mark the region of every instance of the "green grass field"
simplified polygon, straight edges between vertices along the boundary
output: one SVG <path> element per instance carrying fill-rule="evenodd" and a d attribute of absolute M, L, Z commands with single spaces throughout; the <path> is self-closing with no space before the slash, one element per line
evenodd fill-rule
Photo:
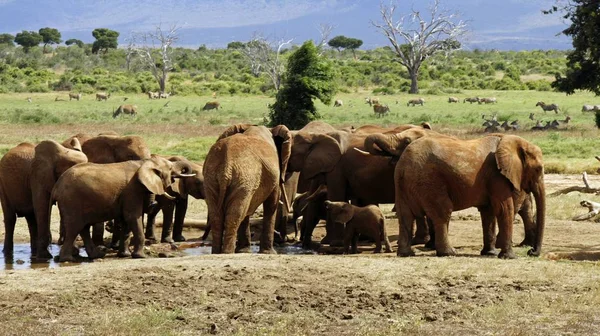
<path fill-rule="evenodd" d="M 68 93 L 50 93 L 46 94 L 0 94 L 0 154 L 23 141 L 37 142 L 46 139 L 62 140 L 78 132 L 94 133 L 111 130 L 124 134 L 138 134 L 144 136 L 155 153 L 183 155 L 194 160 L 203 160 L 209 148 L 224 127 L 239 122 L 262 124 L 268 115 L 267 103 L 273 103 L 273 98 L 264 96 L 222 96 L 217 98 L 223 108 L 218 110 L 203 111 L 204 102 L 215 100 L 210 96 L 196 97 L 171 97 L 166 107 L 167 100 L 149 100 L 146 95 L 112 96 L 108 101 L 96 102 L 93 95 L 85 95 L 81 101 L 68 101 Z M 435 129 L 462 137 L 475 137 L 483 135 L 482 115 L 490 116 L 497 112 L 499 120 L 520 120 L 522 130 L 515 133 L 539 145 L 544 153 L 547 172 L 559 172 L 578 173 L 584 170 L 595 174 L 597 163 L 593 156 L 599 154 L 595 147 L 598 131 L 595 126 L 593 113 L 580 111 L 583 104 L 600 104 L 600 99 L 588 93 L 580 93 L 570 96 L 553 92 L 519 91 L 466 91 L 451 95 L 460 99 L 460 103 L 448 103 L 448 95 L 422 95 L 426 100 L 425 106 L 406 107 L 407 100 L 416 97 L 405 94 L 379 97 L 383 104 L 388 104 L 391 110 L 390 114 L 379 119 L 363 99 L 368 96 L 375 96 L 366 91 L 340 94 L 335 98 L 343 100 L 345 106 L 338 108 L 316 103 L 323 120 L 335 126 L 358 126 L 366 124 L 392 125 L 410 123 L 430 122 Z M 567 129 L 556 131 L 535 132 L 528 130 L 536 123 L 528 118 L 533 111 L 537 120 L 548 121 L 571 116 L 572 120 Z M 137 117 L 123 116 L 113 119 L 112 111 L 123 103 L 138 105 Z M 485 105 L 462 103 L 463 97 L 497 97 L 498 104 Z M 544 112 L 535 105 L 537 101 L 559 104 L 562 113 Z M 27 97 L 32 97 L 32 103 L 27 102 Z"/>

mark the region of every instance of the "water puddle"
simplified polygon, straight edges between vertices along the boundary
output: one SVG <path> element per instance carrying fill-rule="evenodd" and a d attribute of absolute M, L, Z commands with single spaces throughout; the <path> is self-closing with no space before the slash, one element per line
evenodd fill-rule
<path fill-rule="evenodd" d="M 180 249 L 183 251 L 184 255 L 193 256 L 207 255 L 211 254 L 212 245 L 206 244 L 191 244 L 189 247 L 184 245 L 180 246 Z M 274 250 L 275 249 L 278 254 L 289 255 L 298 255 L 317 254 L 317 251 L 303 249 L 301 246 L 289 245 L 285 246 L 275 246 Z M 259 250 L 259 244 L 251 244 L 251 253 L 256 254 Z"/>
<path fill-rule="evenodd" d="M 77 265 L 81 263 L 65 263 L 61 264 L 56 262 L 53 260 L 39 261 L 32 259 L 30 245 L 28 244 L 15 244 L 14 247 L 13 257 L 10 259 L 6 259 L 2 253 L 0 253 L 0 270 L 13 270 L 36 269 L 56 268 L 61 267 Z M 58 255 L 60 250 L 60 245 L 51 244 L 50 247 L 50 253 L 54 256 Z M 86 256 L 84 249 L 80 250 L 80 255 L 84 257 Z M 3 248 L 3 245 L 0 245 L 0 252 Z"/>
<path fill-rule="evenodd" d="M 0 271 L 5 270 L 18 270 L 31 269 L 54 268 L 79 265 L 87 262 L 77 263 L 58 263 L 53 260 L 39 261 L 31 258 L 31 252 L 29 244 L 15 244 L 12 258 L 7 260 L 1 252 L 0 255 Z M 211 247 L 210 243 L 198 242 L 185 242 L 178 245 L 176 251 L 173 251 L 168 244 L 158 244 L 150 246 L 150 251 L 146 251 L 148 256 L 162 257 L 193 256 L 211 255 Z M 317 252 L 312 250 L 306 250 L 299 246 L 293 245 L 287 245 L 285 246 L 276 246 L 275 249 L 278 254 L 289 255 L 317 254 Z M 50 247 L 50 252 L 53 256 L 57 256 L 60 250 L 60 246 L 53 244 Z M 258 253 L 259 249 L 259 244 L 251 244 L 251 253 Z M 87 256 L 84 248 L 81 248 L 79 252 L 81 257 L 85 258 Z M 0 243 L 0 251 L 4 247 Z M 117 251 L 110 251 L 112 255 Z M 106 258 L 111 258 L 111 256 L 107 256 Z M 154 249 L 154 253 L 150 252 Z"/>

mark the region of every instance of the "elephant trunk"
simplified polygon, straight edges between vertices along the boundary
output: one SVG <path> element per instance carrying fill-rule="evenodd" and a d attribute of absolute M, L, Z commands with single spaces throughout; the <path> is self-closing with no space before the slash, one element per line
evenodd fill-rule
<path fill-rule="evenodd" d="M 393 135 L 379 134 L 373 134 L 366 137 L 364 143 L 365 150 L 371 154 L 375 155 L 384 156 L 397 156 L 396 150 L 397 141 Z"/>
<path fill-rule="evenodd" d="M 535 199 L 537 212 L 536 215 L 537 233 L 534 247 L 528 251 L 528 255 L 533 256 L 540 256 L 541 252 L 544 233 L 545 225 L 545 214 L 546 210 L 545 205 L 545 186 L 543 180 L 543 176 L 541 176 L 539 181 L 538 181 L 533 189 L 533 195 Z"/>

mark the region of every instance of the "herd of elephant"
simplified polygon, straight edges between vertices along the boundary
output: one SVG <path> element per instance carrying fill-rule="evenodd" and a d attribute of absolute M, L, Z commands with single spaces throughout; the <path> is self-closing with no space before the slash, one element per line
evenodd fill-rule
<path fill-rule="evenodd" d="M 358 233 L 371 238 L 376 242 L 376 252 L 391 250 L 379 204 L 394 202 L 399 224 L 398 256 L 414 255 L 411 245 L 424 243 L 440 256 L 456 255 L 447 235 L 451 212 L 477 206 L 481 214 L 483 233 L 483 255 L 497 255 L 503 258 L 515 258 L 512 246 L 513 220 L 517 213 L 523 218 L 526 238 L 520 244 L 533 246 L 528 255 L 540 255 L 545 223 L 545 199 L 542 154 L 538 147 L 517 136 L 504 134 L 491 134 L 479 139 L 463 140 L 433 131 L 429 124 L 386 127 L 368 125 L 356 128 L 337 129 L 326 123 L 315 121 L 295 132 L 282 125 L 271 128 L 246 124 L 233 125 L 225 130 L 210 149 L 202 166 L 181 157 L 163 157 L 151 154 L 143 139 L 137 136 L 120 136 L 112 133 L 93 136 L 78 134 L 60 144 L 50 140 L 35 144 L 23 143 L 10 150 L 0 161 L 0 196 L 6 229 L 4 247 L 5 256 L 12 256 L 14 227 L 17 217 L 25 217 L 29 227 L 32 255 L 40 259 L 52 258 L 48 250 L 51 241 L 50 222 L 52 206 L 57 203 L 60 214 L 60 261 L 74 261 L 78 253 L 75 243 L 77 236 L 81 236 L 89 259 L 104 257 L 99 246 L 103 244 L 104 222 L 113 221 L 113 244 L 118 246 L 118 257 L 145 257 L 143 247 L 146 240 L 156 241 L 154 233 L 154 218 L 161 209 L 164 217 L 161 242 L 183 241 L 182 230 L 189 196 L 206 200 L 208 211 L 207 233 L 212 230 L 212 253 L 249 252 L 251 239 L 249 218 L 262 204 L 263 216 L 259 247 L 259 253 L 274 253 L 275 234 L 285 242 L 288 224 L 301 216 L 300 235 L 303 248 L 313 248 L 312 232 L 321 218 L 326 220 L 326 235 L 321 242 L 345 247 L 345 252 L 355 252 Z M 129 233 L 133 233 L 133 252 L 129 248 Z M 148 213 L 145 233 L 143 218 Z M 538 213 L 534 216 L 533 201 Z"/>

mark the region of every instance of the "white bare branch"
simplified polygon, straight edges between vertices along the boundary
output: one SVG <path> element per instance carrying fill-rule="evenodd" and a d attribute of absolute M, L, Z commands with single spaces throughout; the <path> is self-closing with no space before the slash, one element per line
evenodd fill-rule
<path fill-rule="evenodd" d="M 250 63 L 252 73 L 257 76 L 264 72 L 271 80 L 277 92 L 281 86 L 281 81 L 285 68 L 281 55 L 282 49 L 286 46 L 292 43 L 293 39 L 286 40 L 280 39 L 276 41 L 267 39 L 259 33 L 255 33 L 250 41 L 246 43 L 242 51 Z"/>
<path fill-rule="evenodd" d="M 181 28 L 174 24 L 164 31 L 159 23 L 153 32 L 132 33 L 130 44 L 128 48 L 140 58 L 145 67 L 149 68 L 159 85 L 161 92 L 165 92 L 165 88 L 169 71 L 173 70 L 173 51 L 172 47 L 179 39 L 179 29 Z"/>
<path fill-rule="evenodd" d="M 317 45 L 316 43 L 317 48 L 319 51 L 319 55 L 322 55 L 323 51 L 329 40 L 331 33 L 335 27 L 334 25 L 325 23 L 321 23 L 318 27 L 320 38 L 320 39 Z"/>
<path fill-rule="evenodd" d="M 411 93 L 418 93 L 417 81 L 418 72 L 423 61 L 439 52 L 447 52 L 451 49 L 450 44 L 455 43 L 467 32 L 465 22 L 458 19 L 456 14 L 440 10 L 440 0 L 435 0 L 425 16 L 412 8 L 410 13 L 395 20 L 397 6 L 392 1 L 389 6 L 380 1 L 380 9 L 381 21 L 377 22 L 371 21 L 372 25 L 389 40 L 400 63 L 407 68 L 412 80 L 411 87 Z"/>

